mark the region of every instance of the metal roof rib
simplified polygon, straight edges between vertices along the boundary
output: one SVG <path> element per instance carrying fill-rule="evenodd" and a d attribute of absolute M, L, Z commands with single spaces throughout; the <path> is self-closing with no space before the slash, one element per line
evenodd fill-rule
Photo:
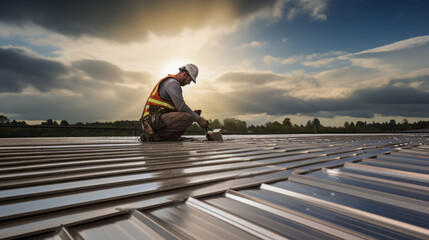
<path fill-rule="evenodd" d="M 30 238 L 35 239 L 270 239 L 429 239 L 429 134 L 403 133 L 399 134 L 267 135 L 226 136 L 222 142 L 208 142 L 195 135 L 193 141 L 177 142 L 139 143 L 135 137 L 52 138 L 0 139 L 0 239 Z"/>

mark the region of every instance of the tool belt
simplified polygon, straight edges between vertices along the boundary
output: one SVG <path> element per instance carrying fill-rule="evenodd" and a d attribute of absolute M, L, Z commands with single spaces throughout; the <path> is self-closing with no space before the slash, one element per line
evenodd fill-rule
<path fill-rule="evenodd" d="M 146 116 L 141 119 L 142 128 L 144 128 L 144 122 L 148 123 L 153 130 L 158 130 L 162 129 L 166 127 L 166 125 L 162 119 L 161 116 L 165 113 L 172 112 L 173 110 L 166 109 L 159 106 L 151 105 L 149 108 L 149 115 Z"/>

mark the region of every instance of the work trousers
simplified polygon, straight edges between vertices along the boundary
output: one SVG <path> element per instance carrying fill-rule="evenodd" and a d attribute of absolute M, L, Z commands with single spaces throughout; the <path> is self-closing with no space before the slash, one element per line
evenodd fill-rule
<path fill-rule="evenodd" d="M 154 130 L 153 137 L 155 141 L 172 140 L 177 139 L 182 135 L 187 128 L 191 126 L 194 121 L 193 115 L 189 113 L 185 112 L 169 112 L 171 113 L 166 113 L 161 116 L 161 118 L 167 126 L 159 130 Z"/>

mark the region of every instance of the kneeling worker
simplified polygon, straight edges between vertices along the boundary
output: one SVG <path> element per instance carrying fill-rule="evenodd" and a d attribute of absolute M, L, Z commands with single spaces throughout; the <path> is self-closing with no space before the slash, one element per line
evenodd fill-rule
<path fill-rule="evenodd" d="M 198 68 L 193 64 L 186 64 L 185 66 L 181 67 L 176 75 L 169 75 L 158 82 L 150 94 L 145 105 L 142 116 L 140 120 L 143 130 L 141 137 L 140 136 L 141 141 L 154 141 L 175 140 L 179 139 L 186 129 L 195 121 L 203 128 L 207 128 L 209 122 L 188 107 L 184 100 L 181 87 L 188 85 L 192 80 L 195 84 L 198 73 Z"/>

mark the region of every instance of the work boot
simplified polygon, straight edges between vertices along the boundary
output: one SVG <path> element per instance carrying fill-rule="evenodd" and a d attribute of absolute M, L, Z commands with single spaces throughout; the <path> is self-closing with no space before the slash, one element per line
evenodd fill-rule
<path fill-rule="evenodd" d="M 154 138 L 152 136 L 145 134 L 147 133 L 142 133 L 140 137 L 139 136 L 139 141 L 144 142 L 154 142 Z"/>
<path fill-rule="evenodd" d="M 154 140 L 153 135 L 153 131 L 151 127 L 147 122 L 148 121 L 143 121 L 143 131 L 140 137 L 140 141 L 143 142 L 149 142 L 149 141 L 153 142 Z"/>

